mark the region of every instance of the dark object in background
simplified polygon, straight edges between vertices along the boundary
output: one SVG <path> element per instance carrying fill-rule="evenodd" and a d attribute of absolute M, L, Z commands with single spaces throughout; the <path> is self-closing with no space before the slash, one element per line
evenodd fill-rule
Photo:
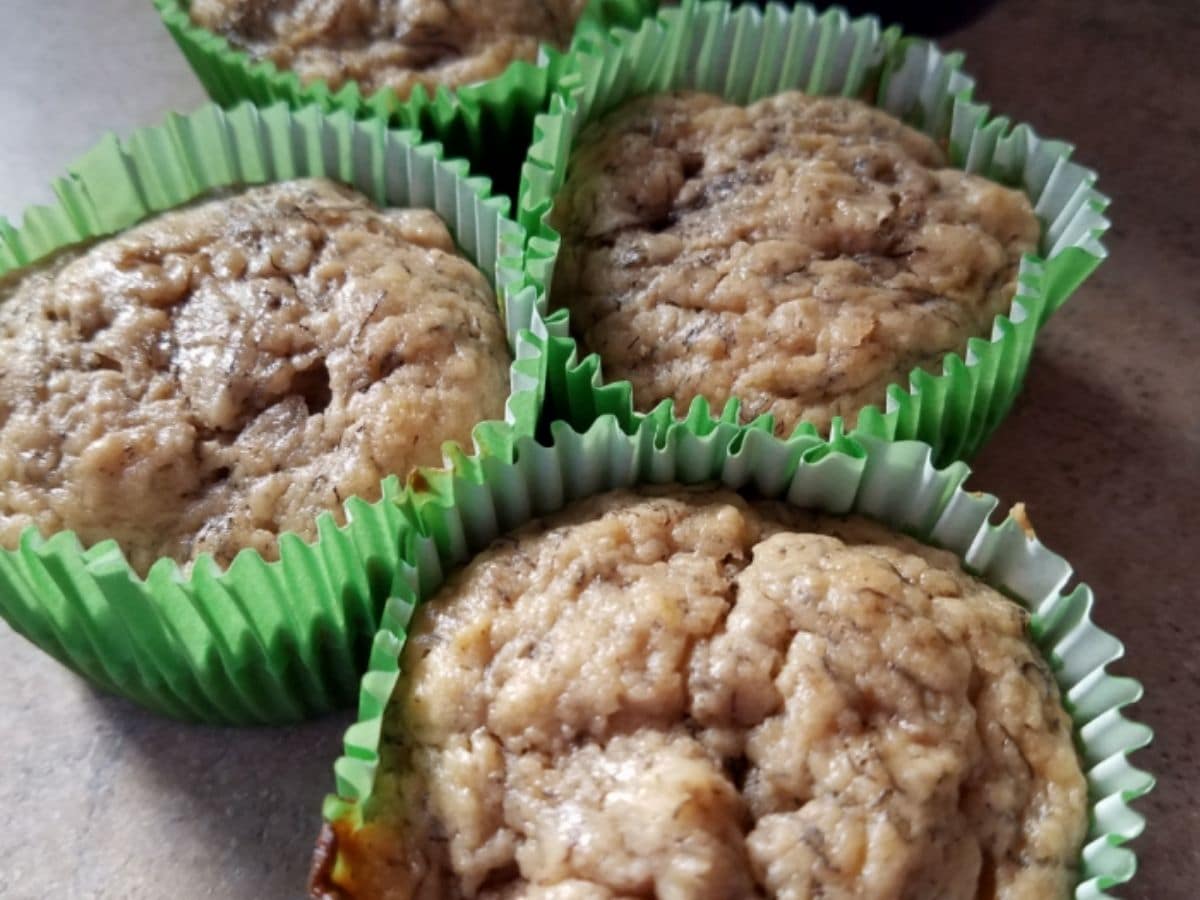
<path fill-rule="evenodd" d="M 816 6 L 822 9 L 837 5 L 844 8 L 853 16 L 871 14 L 877 16 L 883 26 L 900 25 L 907 34 L 938 37 L 970 23 L 999 0 L 892 0 L 846 0 L 842 2 L 821 2 L 814 0 Z"/>
<path fill-rule="evenodd" d="M 948 33 L 967 24 L 984 13 L 989 8 L 998 0 L 924 0 L 920 2 L 904 2 L 900 0 L 879 0 L 875 2 L 858 2 L 852 0 L 841 4 L 854 16 L 871 13 L 878 16 L 884 26 L 900 25 L 907 33 L 934 37 Z M 823 7 L 833 4 L 819 3 Z"/>

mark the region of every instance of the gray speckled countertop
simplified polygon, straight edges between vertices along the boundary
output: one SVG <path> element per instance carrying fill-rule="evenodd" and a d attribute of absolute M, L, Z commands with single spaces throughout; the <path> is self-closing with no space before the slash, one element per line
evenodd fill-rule
<path fill-rule="evenodd" d="M 1078 145 L 1077 158 L 1101 171 L 1101 186 L 1113 199 L 1109 260 L 1046 329 L 1026 389 L 1013 414 L 977 461 L 972 484 L 1009 502 L 1024 498 L 1042 539 L 1069 559 L 1099 595 L 1095 619 L 1125 641 L 1129 656 L 1114 669 L 1144 682 L 1148 697 L 1132 713 L 1156 729 L 1156 743 L 1135 760 L 1160 776 L 1159 788 L 1138 806 L 1150 819 L 1149 831 L 1137 843 L 1142 869 L 1124 898 L 1194 898 L 1200 869 L 1200 591 L 1193 558 L 1200 549 L 1200 116 L 1200 7 L 1192 0 L 1003 0 L 988 16 L 942 42 L 966 51 L 980 94 L 998 109 Z M 301 896 L 310 848 L 347 715 L 291 729 L 236 731 L 179 725 L 96 693 L 0 625 L 0 810 L 0 896 L 9 900 L 52 898 L 291 898 Z M 107 128 L 124 131 L 202 102 L 202 93 L 145 0 L 0 0 L 0 213 L 15 217 L 26 205 L 48 199 L 48 181 Z"/>

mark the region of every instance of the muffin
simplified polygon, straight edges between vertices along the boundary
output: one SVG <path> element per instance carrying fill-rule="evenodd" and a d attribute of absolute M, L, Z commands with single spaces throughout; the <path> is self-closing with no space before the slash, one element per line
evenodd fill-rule
<path fill-rule="evenodd" d="M 552 304 L 570 309 L 573 331 L 584 350 L 600 354 L 606 377 L 631 382 L 635 407 L 643 412 L 668 399 L 682 415 L 697 396 L 720 408 L 737 397 L 746 418 L 771 413 L 782 436 L 804 421 L 826 431 L 836 415 L 852 428 L 862 407 L 885 404 L 887 385 L 904 384 L 915 367 L 936 371 L 946 353 L 963 352 L 970 337 L 988 335 L 996 316 L 1011 306 L 1021 255 L 1036 250 L 1040 225 L 1024 193 L 947 166 L 946 154 L 933 140 L 884 112 L 853 99 L 813 97 L 791 90 L 743 107 L 698 92 L 636 97 L 586 127 L 577 138 L 549 220 L 562 237 L 552 288 Z"/>
<path fill-rule="evenodd" d="M 401 659 L 402 675 L 384 718 L 379 771 L 362 826 L 338 839 L 338 864 L 325 870 L 336 886 L 320 896 L 403 898 L 829 897 L 1052 898 L 1069 896 L 1087 823 L 1087 789 L 1055 682 L 1027 634 L 1024 610 L 962 570 L 957 559 L 861 518 L 832 518 L 718 491 L 672 488 L 600 495 L 497 541 L 419 610 Z"/>
<path fill-rule="evenodd" d="M 140 574 L 162 556 L 185 563 L 206 552 L 225 565 L 244 547 L 273 560 L 283 531 L 313 539 L 318 515 L 327 511 L 343 522 L 342 503 L 350 497 L 378 500 L 383 477 L 440 462 L 443 441 L 467 442 L 477 421 L 502 417 L 508 390 L 508 349 L 495 297 L 484 276 L 457 253 L 443 221 L 427 210 L 376 210 L 365 197 L 330 181 L 311 179 L 262 186 L 175 210 L 31 271 L 19 272 L 0 288 L 0 543 L 13 549 L 29 525 L 45 534 L 73 530 L 86 546 L 113 537 Z"/>
<path fill-rule="evenodd" d="M 471 0 L 465 3 L 449 3 L 436 0 L 193 0 L 189 8 L 192 22 L 221 35 L 256 58 L 270 60 L 281 69 L 294 70 L 304 84 L 323 79 L 334 90 L 353 79 L 366 95 L 388 87 L 404 100 L 419 83 L 431 89 L 438 85 L 459 86 L 496 77 L 514 60 L 535 60 L 541 42 L 566 47 L 587 0 Z"/>

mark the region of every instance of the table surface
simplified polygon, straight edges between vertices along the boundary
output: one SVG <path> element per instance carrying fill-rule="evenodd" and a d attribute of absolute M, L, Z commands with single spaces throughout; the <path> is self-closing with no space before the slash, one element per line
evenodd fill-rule
<path fill-rule="evenodd" d="M 1132 713 L 1157 731 L 1155 743 L 1135 760 L 1160 778 L 1157 790 L 1137 805 L 1151 823 L 1136 845 L 1142 870 L 1123 898 L 1187 898 L 1200 874 L 1200 654 L 1193 648 L 1200 612 L 1194 604 L 1200 583 L 1184 564 L 1200 545 L 1200 220 L 1200 71 L 1192 49 L 1200 45 L 1200 7 L 1192 0 L 1003 1 L 982 19 L 942 41 L 966 52 L 982 97 L 999 110 L 1077 145 L 1077 159 L 1100 170 L 1102 187 L 1113 199 L 1109 259 L 1046 330 L 1017 408 L 976 462 L 971 485 L 1010 502 L 1023 498 L 1044 542 L 1068 558 L 1098 595 L 1095 620 L 1124 640 L 1129 656 L 1113 670 L 1142 680 L 1147 696 Z M 299 727 L 239 731 L 174 724 L 97 693 L 0 624 L 5 685 L 0 694 L 0 885 L 2 898 L 289 898 L 301 896 L 311 846 L 347 715 Z M 123 132 L 202 102 L 202 92 L 145 0 L 1 0 L 0 57 L 0 214 L 16 218 L 27 205 L 49 199 L 48 182 L 107 129 Z"/>

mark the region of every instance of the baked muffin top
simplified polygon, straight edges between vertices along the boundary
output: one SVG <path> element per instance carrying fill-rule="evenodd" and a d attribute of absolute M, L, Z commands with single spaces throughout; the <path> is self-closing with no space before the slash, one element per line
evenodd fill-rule
<path fill-rule="evenodd" d="M 22 529 L 34 524 L 44 534 L 73 529 L 86 545 L 115 538 L 139 573 L 163 555 L 184 563 L 207 551 L 223 564 L 249 546 L 274 559 L 281 531 L 315 538 L 315 516 L 327 510 L 343 521 L 342 503 L 351 496 L 378 499 L 382 477 L 440 463 L 443 441 L 468 442 L 475 422 L 503 416 L 510 360 L 496 299 L 485 277 L 456 250 L 443 221 L 427 210 L 378 210 L 362 195 L 327 180 L 305 180 L 258 187 L 166 214 L 0 285 L 0 546 L 15 547 Z"/>
<path fill-rule="evenodd" d="M 1022 608 L 962 571 L 957 559 L 862 519 L 834 519 L 716 491 L 672 488 L 599 495 L 497 541 L 418 610 L 384 724 L 380 768 L 363 827 L 340 839 L 339 887 L 353 898 L 749 898 L 1060 898 L 1069 894 L 1086 825 L 1087 790 L 1055 682 L 1028 636 Z"/>
<path fill-rule="evenodd" d="M 781 436 L 807 421 L 826 431 L 835 415 L 852 427 L 862 406 L 884 403 L 888 384 L 904 384 L 916 366 L 937 371 L 945 354 L 965 350 L 969 337 L 989 335 L 995 316 L 1011 306 L 1021 254 L 1036 250 L 1040 226 L 1024 194 L 947 166 L 943 152 L 930 138 L 860 101 L 787 92 L 741 107 L 701 93 L 653 95 L 632 100 L 584 129 L 578 137 L 550 221 L 563 237 L 551 295 L 553 305 L 570 308 L 573 330 L 585 350 L 600 353 L 606 378 L 632 381 L 635 406 L 644 411 L 669 398 L 680 415 L 700 395 L 719 409 L 732 397 L 740 398 L 746 418 L 772 413 Z"/>
<path fill-rule="evenodd" d="M 193 0 L 189 8 L 192 20 L 258 57 L 272 60 L 279 68 L 294 70 L 304 82 L 324 80 L 335 90 L 351 79 L 359 83 L 366 95 L 386 86 L 405 99 L 417 84 L 459 86 L 497 76 L 515 59 L 533 61 L 542 42 L 565 48 L 587 0 Z"/>

